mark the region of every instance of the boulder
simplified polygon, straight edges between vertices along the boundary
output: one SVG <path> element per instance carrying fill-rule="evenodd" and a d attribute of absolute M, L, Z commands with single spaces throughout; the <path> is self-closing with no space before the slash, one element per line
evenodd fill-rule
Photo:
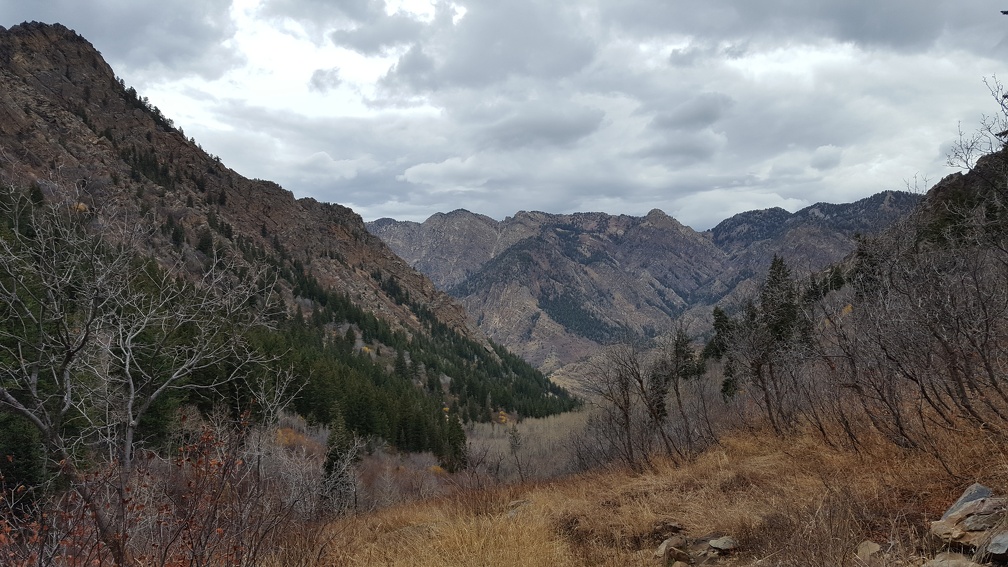
<path fill-rule="evenodd" d="M 874 557 L 881 552 L 881 545 L 870 540 L 866 540 L 859 544 L 856 551 L 857 556 L 864 564 L 869 564 Z"/>
<path fill-rule="evenodd" d="M 980 484 L 973 484 L 963 494 L 945 513 L 941 519 L 931 523 L 931 533 L 946 543 L 968 546 L 974 548 L 981 554 L 986 555 L 1002 556 L 1008 552 L 1008 498 L 1001 496 L 993 496 L 990 489 Z"/>
<path fill-rule="evenodd" d="M 988 498 L 993 496 L 991 489 L 979 483 L 975 483 L 967 488 L 957 501 L 946 511 L 942 518 L 944 520 L 970 502 L 984 498 Z"/>
<path fill-rule="evenodd" d="M 665 565 L 673 565 L 680 562 L 688 564 L 692 563 L 692 557 L 686 552 L 674 545 L 678 543 L 684 545 L 686 540 L 680 536 L 674 536 L 673 538 L 665 539 L 655 552 L 655 557 L 661 560 Z"/>
<path fill-rule="evenodd" d="M 661 550 L 662 548 L 661 546 L 665 546 L 665 548 L 672 547 L 680 549 L 686 549 L 688 545 L 688 539 L 684 535 L 680 534 L 676 534 L 664 540 L 658 549 Z"/>
<path fill-rule="evenodd" d="M 709 546 L 721 552 L 729 552 L 737 548 L 738 544 L 736 540 L 730 536 L 723 536 L 709 541 Z"/>
<path fill-rule="evenodd" d="M 990 540 L 987 543 L 987 552 L 993 555 L 1002 556 L 1008 554 L 1008 532 L 1004 529 L 1003 525 L 1001 530 L 991 536 Z"/>

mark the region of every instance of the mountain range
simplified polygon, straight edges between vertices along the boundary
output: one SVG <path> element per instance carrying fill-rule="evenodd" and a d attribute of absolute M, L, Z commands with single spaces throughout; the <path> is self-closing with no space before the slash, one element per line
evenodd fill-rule
<path fill-rule="evenodd" d="M 850 204 L 817 203 L 794 213 L 778 208 L 740 213 L 701 233 L 656 209 L 642 217 L 599 213 L 553 214 L 523 211 L 499 221 L 464 210 L 435 214 L 422 223 L 382 219 L 367 223 L 368 230 L 379 237 L 399 256 L 461 302 L 476 325 L 494 340 L 503 344 L 547 372 L 583 359 L 606 343 L 622 339 L 649 338 L 666 332 L 683 320 L 698 335 L 708 329 L 712 305 L 738 303 L 754 293 L 774 255 L 780 256 L 798 273 L 812 273 L 844 258 L 854 250 L 856 235 L 877 232 L 913 209 L 921 196 L 906 192 L 885 191 Z"/>

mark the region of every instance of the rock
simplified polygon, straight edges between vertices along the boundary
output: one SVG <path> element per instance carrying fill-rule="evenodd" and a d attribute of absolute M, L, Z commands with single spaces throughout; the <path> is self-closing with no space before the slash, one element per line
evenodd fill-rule
<path fill-rule="evenodd" d="M 931 523 L 931 533 L 946 543 L 963 545 L 975 548 L 982 554 L 1002 555 L 1008 552 L 1008 528 L 1005 523 L 1008 518 L 1008 498 L 993 496 L 989 488 L 979 484 L 973 484 L 963 494 L 943 515 L 941 519 Z"/>
<path fill-rule="evenodd" d="M 983 498 L 991 497 L 993 494 L 991 490 L 985 486 L 978 483 L 975 483 L 967 488 L 957 501 L 946 511 L 942 518 L 944 520 L 970 502 Z"/>
<path fill-rule="evenodd" d="M 720 299 L 756 284 L 747 266 L 768 265 L 775 253 L 787 255 L 790 263 L 822 267 L 842 259 L 855 248 L 848 234 L 875 232 L 911 208 L 918 197 L 888 192 L 848 205 L 819 205 L 793 214 L 780 208 L 739 214 L 700 234 L 657 209 L 643 217 L 597 213 L 553 214 L 523 211 L 500 221 L 464 210 L 436 214 L 421 223 L 383 219 L 366 224 L 368 228 L 408 263 L 431 278 L 442 289 L 452 289 L 482 330 L 542 370 L 564 368 L 597 352 L 613 329 L 661 328 L 670 312 L 700 308 L 706 313 Z M 571 325 L 556 313 L 561 299 L 565 310 L 574 309 L 587 325 Z"/>
<path fill-rule="evenodd" d="M 684 562 L 688 564 L 692 562 L 692 557 L 687 553 L 673 544 L 680 543 L 679 539 L 686 540 L 680 536 L 675 536 L 672 538 L 666 539 L 658 548 L 655 552 L 655 557 L 664 560 L 665 565 L 673 565 L 678 562 Z"/>
<path fill-rule="evenodd" d="M 869 563 L 872 557 L 879 553 L 881 550 L 881 546 L 873 541 L 866 540 L 859 544 L 856 551 L 857 556 L 863 563 Z"/>
<path fill-rule="evenodd" d="M 684 550 L 688 547 L 688 540 L 684 535 L 680 534 L 676 534 L 664 540 L 661 545 L 665 545 L 667 547 L 672 547 Z"/>
<path fill-rule="evenodd" d="M 944 552 L 939 554 L 933 559 L 925 563 L 923 567 L 982 567 L 981 565 L 973 561 L 968 557 L 960 553 Z"/>
<path fill-rule="evenodd" d="M 1005 555 L 1008 551 L 1008 531 L 1002 530 L 991 537 L 991 538 L 987 545 L 987 552 L 993 555 Z"/>
<path fill-rule="evenodd" d="M 712 540 L 709 542 L 709 546 L 721 552 L 729 552 L 737 548 L 738 544 L 736 540 L 730 536 L 724 536 Z"/>

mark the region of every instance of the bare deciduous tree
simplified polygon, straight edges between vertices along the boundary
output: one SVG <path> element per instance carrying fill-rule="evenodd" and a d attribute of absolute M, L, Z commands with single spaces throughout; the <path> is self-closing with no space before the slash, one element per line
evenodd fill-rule
<path fill-rule="evenodd" d="M 99 491 L 107 490 L 116 495 L 112 502 L 126 502 L 140 422 L 156 402 L 170 392 L 198 388 L 214 388 L 245 374 L 259 359 L 242 339 L 246 330 L 266 323 L 272 290 L 257 273 L 239 280 L 222 260 L 214 258 L 199 282 L 179 277 L 180 266 L 162 267 L 141 258 L 151 223 L 114 214 L 96 214 L 70 198 L 50 203 L 30 198 L 12 185 L 0 192 L 0 214 L 5 222 L 0 228 L 0 395 L 0 405 L 24 417 L 39 430 L 59 471 L 87 505 L 117 564 L 129 561 L 123 535 L 126 515 L 122 506 L 107 506 L 109 499 Z M 90 481 L 85 469 L 95 454 L 103 454 L 118 465 L 119 474 L 110 488 Z"/>
<path fill-rule="evenodd" d="M 594 368 L 585 385 L 592 412 L 588 418 L 585 439 L 576 440 L 578 453 L 585 464 L 602 463 L 615 460 L 636 469 L 648 466 L 653 456 L 660 454 L 678 461 L 688 460 L 716 439 L 710 417 L 710 402 L 714 392 L 704 374 L 703 366 L 684 328 L 680 325 L 672 335 L 648 349 L 629 344 L 613 345 L 596 358 Z"/>

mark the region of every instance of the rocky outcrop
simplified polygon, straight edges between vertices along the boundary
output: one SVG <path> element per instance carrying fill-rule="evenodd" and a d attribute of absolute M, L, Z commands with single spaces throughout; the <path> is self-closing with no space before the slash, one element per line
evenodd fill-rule
<path fill-rule="evenodd" d="M 974 484 L 965 490 L 958 500 L 945 512 L 941 518 L 931 524 L 931 533 L 946 544 L 969 548 L 975 550 L 976 556 L 1003 559 L 1008 558 L 1008 496 L 994 496 L 990 489 L 980 484 Z"/>

